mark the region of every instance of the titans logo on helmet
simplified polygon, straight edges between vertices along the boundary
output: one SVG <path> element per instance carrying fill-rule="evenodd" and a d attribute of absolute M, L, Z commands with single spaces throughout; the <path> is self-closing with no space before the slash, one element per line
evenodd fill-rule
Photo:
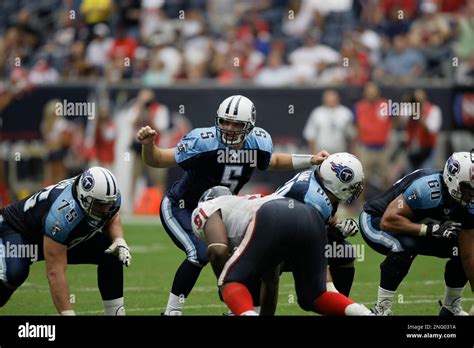
<path fill-rule="evenodd" d="M 336 174 L 336 176 L 341 182 L 346 183 L 350 182 L 353 178 L 354 177 L 354 173 L 352 169 L 346 166 L 340 165 L 342 164 L 337 164 L 333 162 L 331 162 L 331 168 Z"/>
<path fill-rule="evenodd" d="M 453 176 L 459 173 L 460 169 L 460 163 L 456 160 L 451 157 L 448 159 L 447 168 L 447 169 L 450 175 L 454 175 Z"/>
<path fill-rule="evenodd" d="M 88 170 L 86 173 L 84 173 L 82 180 L 82 187 L 83 187 L 85 191 L 89 191 L 94 187 L 95 183 L 95 181 L 92 175 Z"/>

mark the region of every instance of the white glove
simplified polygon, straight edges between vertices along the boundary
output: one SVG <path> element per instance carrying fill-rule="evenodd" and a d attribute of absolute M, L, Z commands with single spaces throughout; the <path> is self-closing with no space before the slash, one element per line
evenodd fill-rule
<path fill-rule="evenodd" d="M 356 221 L 353 219 L 349 218 L 335 225 L 335 226 L 339 231 L 342 237 L 344 238 L 351 237 L 355 235 L 359 232 L 359 228 Z"/>
<path fill-rule="evenodd" d="M 124 265 L 128 267 L 131 263 L 131 254 L 130 249 L 127 244 L 125 240 L 122 238 L 118 238 L 113 241 L 113 242 L 105 252 L 107 254 L 111 254 L 117 257 Z"/>

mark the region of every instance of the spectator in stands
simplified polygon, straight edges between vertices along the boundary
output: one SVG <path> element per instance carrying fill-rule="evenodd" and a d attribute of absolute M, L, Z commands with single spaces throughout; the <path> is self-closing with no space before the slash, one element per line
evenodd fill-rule
<path fill-rule="evenodd" d="M 461 59 L 467 59 L 474 54 L 474 25 L 472 24 L 474 20 L 474 0 L 467 0 L 466 7 L 462 14 L 459 18 L 458 23 L 458 30 L 459 34 L 458 41 L 456 44 L 456 48 L 457 54 Z"/>
<path fill-rule="evenodd" d="M 383 115 L 382 111 L 383 107 L 387 105 L 387 100 L 381 97 L 379 89 L 373 82 L 368 82 L 364 88 L 364 98 L 356 103 L 355 108 L 355 120 L 357 131 L 358 147 L 357 154 L 363 165 L 365 176 L 371 184 L 381 190 L 387 187 L 388 183 L 387 179 L 389 171 L 389 151 L 388 147 L 391 128 L 391 118 L 387 115 Z"/>
<path fill-rule="evenodd" d="M 283 62 L 283 52 L 277 49 L 273 49 L 268 58 L 268 62 L 266 66 L 259 71 L 254 80 L 257 85 L 265 86 L 269 87 L 291 85 L 295 83 L 295 76 L 291 67 Z"/>
<path fill-rule="evenodd" d="M 396 4 L 392 4 L 392 6 L 385 8 L 387 9 L 382 8 L 382 13 L 386 13 L 383 17 L 379 17 L 380 20 L 375 27 L 376 31 L 392 40 L 396 35 L 405 35 L 409 31 L 410 25 L 407 17 L 409 13 L 404 11 L 403 7 Z M 379 1 L 379 6 L 383 5 Z"/>
<path fill-rule="evenodd" d="M 451 44 L 450 40 L 452 35 L 449 23 L 445 16 L 438 11 L 438 7 L 436 3 L 429 1 L 424 1 L 421 6 L 422 16 L 413 22 L 410 32 L 409 37 L 413 47 L 419 49 L 424 57 L 426 66 L 425 71 L 425 76 L 444 76 L 448 75 L 453 63 L 450 61 L 451 53 Z"/>
<path fill-rule="evenodd" d="M 380 80 L 396 82 L 407 82 L 417 78 L 422 74 L 425 64 L 423 55 L 416 49 L 411 48 L 408 46 L 407 37 L 403 35 L 398 35 L 393 38 L 393 48 L 383 60 L 381 66 L 374 71 L 374 75 L 375 79 Z"/>
<path fill-rule="evenodd" d="M 70 126 L 68 121 L 62 114 L 58 113 L 57 105 L 62 102 L 58 99 L 53 99 L 48 101 L 43 110 L 43 118 L 41 124 L 41 133 L 47 149 L 47 156 L 45 168 L 45 182 L 47 185 L 55 183 L 66 178 L 67 172 L 65 161 L 72 142 L 72 136 Z"/>
<path fill-rule="evenodd" d="M 345 152 L 352 152 L 352 141 L 354 136 L 353 117 L 351 110 L 340 103 L 340 98 L 339 93 L 335 90 L 326 90 L 323 94 L 323 105 L 316 107 L 311 113 L 307 121 L 303 131 L 303 135 L 308 144 L 311 153 L 316 153 L 324 149 L 330 153 Z"/>
<path fill-rule="evenodd" d="M 80 7 L 80 11 L 84 18 L 84 22 L 86 23 L 89 28 L 89 32 L 92 33 L 94 26 L 99 23 L 107 23 L 110 19 L 112 15 L 113 11 L 113 4 L 111 0 L 82 0 Z"/>
<path fill-rule="evenodd" d="M 411 117 L 408 122 L 406 127 L 407 137 L 406 149 L 408 154 L 409 167 L 408 172 L 421 168 L 434 168 L 433 159 L 438 137 L 442 124 L 442 116 L 441 109 L 436 105 L 430 102 L 424 89 L 417 89 L 414 93 L 414 102 L 418 103 L 420 107 L 420 113 L 419 117 Z"/>
<path fill-rule="evenodd" d="M 463 61 L 459 63 L 459 68 L 458 66 L 455 70 L 455 80 L 457 84 L 464 85 L 474 85 L 474 53 L 473 53 L 468 61 Z"/>
<path fill-rule="evenodd" d="M 115 123 L 111 116 L 109 106 L 105 103 L 99 106 L 97 117 L 88 121 L 86 133 L 91 133 L 86 138 L 85 144 L 86 150 L 90 161 L 89 166 L 100 166 L 112 170 L 115 157 L 114 147 L 117 136 L 117 131 Z"/>
<path fill-rule="evenodd" d="M 455 97 L 453 111 L 455 128 L 450 135 L 451 144 L 454 152 L 465 151 L 471 149 L 474 143 L 474 92 L 464 91 L 466 92 L 458 92 Z"/>
<path fill-rule="evenodd" d="M 169 85 L 173 81 L 173 77 L 170 72 L 170 71 L 165 69 L 165 66 L 162 59 L 159 55 L 155 55 L 152 60 L 149 67 L 146 71 L 143 76 L 143 84 L 149 87 L 156 86 Z"/>
<path fill-rule="evenodd" d="M 97 76 L 95 71 L 87 62 L 85 56 L 85 49 L 86 45 L 84 41 L 75 41 L 70 48 L 70 52 L 67 58 L 65 63 L 63 72 L 64 76 L 71 80 L 92 76 Z"/>
<path fill-rule="evenodd" d="M 307 34 L 305 38 L 305 45 L 293 51 L 289 56 L 289 61 L 293 67 L 297 78 L 299 81 L 306 82 L 314 81 L 318 75 L 322 73 L 324 69 L 328 68 L 332 65 L 336 65 L 341 63 L 341 57 L 338 52 L 328 46 L 323 45 L 319 43 L 319 39 L 320 33 L 314 31 Z"/>
<path fill-rule="evenodd" d="M 34 85 L 49 84 L 57 82 L 59 79 L 59 74 L 57 70 L 53 67 L 50 64 L 47 59 L 40 59 L 32 68 L 29 74 L 29 81 Z"/>
<path fill-rule="evenodd" d="M 95 37 L 88 45 L 86 51 L 86 61 L 89 66 L 93 67 L 99 71 L 99 72 L 103 72 L 104 67 L 108 59 L 108 53 L 110 52 L 113 42 L 113 40 L 108 36 L 110 31 L 107 25 L 102 23 L 100 23 L 95 25 L 93 29 L 93 33 Z"/>

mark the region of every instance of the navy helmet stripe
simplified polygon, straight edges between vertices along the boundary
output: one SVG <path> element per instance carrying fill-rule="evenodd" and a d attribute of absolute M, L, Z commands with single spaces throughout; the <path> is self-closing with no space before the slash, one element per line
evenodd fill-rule
<path fill-rule="evenodd" d="M 106 195 L 109 196 L 110 194 L 110 184 L 106 174 L 104 170 L 101 170 L 106 180 L 107 186 L 107 190 Z"/>
<path fill-rule="evenodd" d="M 114 177 L 110 171 L 106 169 L 107 174 L 109 175 L 111 180 L 113 184 L 113 195 L 116 195 L 117 194 L 117 190 L 116 183 Z"/>
<path fill-rule="evenodd" d="M 234 109 L 234 113 L 233 113 L 236 117 L 238 114 L 238 110 L 239 104 L 242 98 L 242 97 L 241 95 L 239 99 L 238 99 Z"/>
<path fill-rule="evenodd" d="M 226 109 L 225 114 L 228 115 L 230 111 L 231 105 L 235 97 L 236 96 L 232 97 Z"/>

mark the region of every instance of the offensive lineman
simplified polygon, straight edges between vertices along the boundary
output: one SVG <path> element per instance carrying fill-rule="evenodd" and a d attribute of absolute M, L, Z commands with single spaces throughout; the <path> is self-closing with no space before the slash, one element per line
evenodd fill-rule
<path fill-rule="evenodd" d="M 160 149 L 154 145 L 154 139 L 157 135 L 156 131 L 147 126 L 140 129 L 137 134 L 137 138 L 142 144 L 142 154 L 144 162 L 152 167 L 165 168 L 179 166 L 186 171 L 181 179 L 173 184 L 162 200 L 160 216 L 163 226 L 175 245 L 186 253 L 186 258 L 177 269 L 164 315 L 181 315 L 185 300 L 194 286 L 202 269 L 207 263 L 206 244 L 192 233 L 191 215 L 204 191 L 216 185 L 228 186 L 235 195 L 247 183 L 256 167 L 261 170 L 274 169 L 286 170 L 310 167 L 321 162 L 328 154 L 325 150 L 315 155 L 272 154 L 272 138 L 264 129 L 255 127 L 256 117 L 256 110 L 252 101 L 244 96 L 235 95 L 227 98 L 220 104 L 215 121 L 215 126 L 195 129 L 182 138 L 174 149 Z"/>
<path fill-rule="evenodd" d="M 342 202 L 351 203 L 357 199 L 363 190 L 363 183 L 364 177 L 362 165 L 354 155 L 347 153 L 338 153 L 329 155 L 316 170 L 306 170 L 299 173 L 281 187 L 276 190 L 276 194 L 299 201 L 312 207 L 318 212 L 328 227 L 328 248 L 341 246 L 347 253 L 342 257 L 335 257 L 335 253 L 332 253 L 333 257 L 328 257 L 329 268 L 335 288 L 344 295 L 349 296 L 355 273 L 354 263 L 355 257 L 354 249 L 350 243 L 344 239 L 349 236 L 353 236 L 358 233 L 359 229 L 356 222 L 349 218 L 339 222 L 335 215 L 337 211 L 338 204 Z"/>
<path fill-rule="evenodd" d="M 18 202 L 0 209 L 0 248 L 6 251 L 12 247 L 34 250 L 38 250 L 38 255 L 13 256 L 4 251 L 0 257 L 0 307 L 4 306 L 14 292 L 27 278 L 32 261 L 45 260 L 47 274 L 53 302 L 60 315 L 75 315 L 73 307 L 69 300 L 70 296 L 65 272 L 68 264 L 98 264 L 97 271 L 98 287 L 103 300 L 105 315 L 125 315 L 123 292 L 123 265 L 129 266 L 131 261 L 130 251 L 123 237 L 123 230 L 119 214 L 120 202 L 120 192 L 113 174 L 105 168 L 93 167 L 76 177 L 62 181 L 55 185 L 49 186 Z"/>
<path fill-rule="evenodd" d="M 445 295 L 439 315 L 468 315 L 462 310 L 461 301 L 463 289 L 468 279 L 474 292 L 474 149 L 470 152 L 456 152 L 447 160 L 443 172 L 427 169 L 419 169 L 399 180 L 387 191 L 365 204 L 360 217 L 360 224 L 363 238 L 374 250 L 385 255 L 385 260 L 380 264 L 381 276 L 376 306 L 372 309 L 377 315 L 392 315 L 391 306 L 396 290 L 408 272 L 413 261 L 417 254 L 449 259 L 446 264 L 444 276 L 445 284 Z"/>

